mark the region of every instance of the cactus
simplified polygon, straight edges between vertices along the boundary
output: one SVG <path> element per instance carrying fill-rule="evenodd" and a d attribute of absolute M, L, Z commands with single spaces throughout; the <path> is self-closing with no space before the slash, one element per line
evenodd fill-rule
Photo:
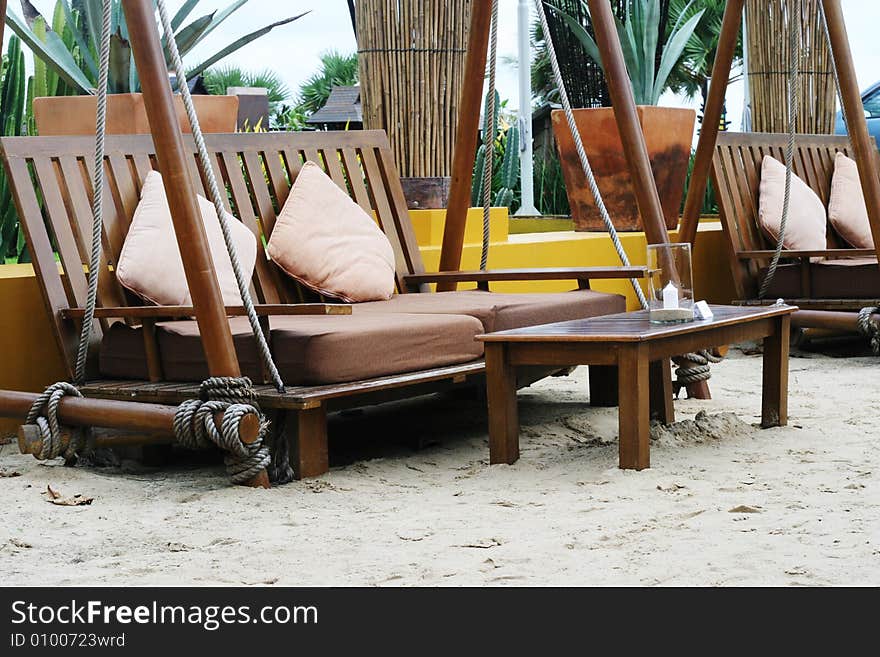
<path fill-rule="evenodd" d="M 484 110 L 483 131 L 491 130 L 494 136 L 494 144 L 491 155 L 493 159 L 493 177 L 492 186 L 495 191 L 493 206 L 510 208 L 514 201 L 514 190 L 518 182 L 520 162 L 520 131 L 518 125 L 514 124 L 505 129 L 501 124 L 500 115 L 501 101 L 496 91 L 494 125 L 489 125 L 488 100 L 488 93 Z M 478 148 L 473 171 L 471 205 L 480 208 L 483 204 L 483 186 L 487 156 L 485 143 Z"/>
<path fill-rule="evenodd" d="M 24 123 L 26 98 L 25 91 L 25 63 L 20 40 L 15 36 L 10 37 L 6 58 L 6 68 L 0 88 L 0 130 L 4 136 L 14 136 L 22 134 Z M 23 239 L 20 234 L 18 215 L 12 197 L 5 171 L 0 168 L 0 264 L 4 263 L 7 257 L 17 257 L 21 260 Z"/>

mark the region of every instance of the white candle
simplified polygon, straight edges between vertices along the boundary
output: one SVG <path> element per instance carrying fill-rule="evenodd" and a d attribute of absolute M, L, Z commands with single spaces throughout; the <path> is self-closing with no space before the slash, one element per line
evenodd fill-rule
<path fill-rule="evenodd" d="M 679 309 L 679 295 L 678 290 L 674 284 L 670 281 L 666 287 L 662 290 L 663 304 L 663 309 Z"/>

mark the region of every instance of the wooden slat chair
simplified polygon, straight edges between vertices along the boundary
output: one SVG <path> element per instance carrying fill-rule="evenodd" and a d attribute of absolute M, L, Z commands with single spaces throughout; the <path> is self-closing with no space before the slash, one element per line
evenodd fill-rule
<path fill-rule="evenodd" d="M 717 196 L 723 229 L 728 243 L 728 253 L 739 302 L 749 304 L 773 303 L 778 297 L 803 309 L 830 310 L 854 310 L 875 305 L 880 297 L 880 271 L 875 250 L 848 248 L 845 242 L 828 225 L 828 248 L 820 251 L 783 251 L 781 264 L 765 299 L 757 299 L 758 291 L 775 248 L 761 231 L 758 222 L 760 176 L 764 155 L 770 155 L 784 164 L 788 137 L 783 134 L 739 133 L 722 133 L 718 139 L 713 158 L 712 179 Z M 852 158 L 848 138 L 839 136 L 797 135 L 793 171 L 828 205 L 836 152 L 842 152 Z M 880 172 L 880 155 L 877 159 Z"/>
<path fill-rule="evenodd" d="M 265 329 L 271 327 L 273 343 L 336 331 L 353 333 L 382 326 L 390 333 L 420 336 L 425 350 L 447 349 L 454 353 L 443 364 L 413 371 L 412 366 L 366 379 L 291 384 L 283 396 L 268 385 L 257 385 L 259 404 L 273 414 L 274 426 L 285 431 L 292 444 L 292 463 L 298 477 L 318 475 L 327 470 L 326 412 L 482 383 L 484 365 L 474 336 L 490 328 L 509 309 L 505 326 L 542 323 L 532 319 L 569 319 L 572 312 L 584 317 L 624 310 L 622 297 L 590 292 L 589 279 L 642 277 L 644 268 L 594 268 L 426 274 L 386 135 L 380 131 L 207 135 L 213 167 L 227 185 L 231 211 L 260 238 L 271 235 L 275 220 L 304 161 L 314 161 L 366 211 L 373 213 L 395 250 L 398 294 L 384 310 L 371 303 L 369 309 L 326 303 L 279 272 L 260 248 L 252 288 Z M 107 138 L 104 232 L 94 343 L 89 363 L 90 375 L 103 374 L 80 389 L 89 397 L 175 404 L 197 395 L 199 381 L 207 374 L 192 308 L 147 306 L 120 285 L 113 274 L 146 174 L 157 165 L 150 136 L 126 136 Z M 26 137 L 1 139 L 5 164 L 61 353 L 72 371 L 87 285 L 85 268 L 91 231 L 93 140 L 85 137 Z M 556 316 L 530 295 L 497 295 L 489 292 L 429 293 L 429 283 L 443 278 L 477 282 L 485 289 L 492 280 L 570 279 L 579 281 L 580 291 L 569 293 Z M 243 371 L 265 383 L 265 378 L 247 354 L 253 339 L 240 307 L 227 309 Z M 303 376 L 302 357 L 272 344 L 277 360 L 287 368 L 286 381 Z M 108 379 L 106 362 L 120 359 L 133 361 L 126 380 Z M 198 193 L 204 194 L 204 179 L 189 139 L 193 177 Z M 401 297 L 417 297 L 438 302 L 397 308 Z M 393 339 L 382 360 L 397 363 Z M 172 352 L 197 359 L 200 363 L 173 361 Z M 411 340 L 404 343 L 410 352 L 419 351 Z"/>

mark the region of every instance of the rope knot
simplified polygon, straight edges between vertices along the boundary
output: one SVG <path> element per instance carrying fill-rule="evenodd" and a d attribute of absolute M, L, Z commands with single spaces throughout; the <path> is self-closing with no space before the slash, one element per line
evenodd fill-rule
<path fill-rule="evenodd" d="M 59 382 L 49 386 L 33 403 L 28 413 L 25 423 L 37 426 L 40 434 L 42 446 L 40 452 L 35 457 L 40 460 L 54 459 L 62 455 L 68 463 L 74 461 L 79 453 L 90 451 L 91 432 L 84 428 L 75 428 L 71 430 L 71 438 L 65 450 L 62 442 L 61 425 L 58 416 L 58 411 L 61 400 L 66 396 L 77 397 L 83 396 L 75 386 L 66 382 Z"/>
<path fill-rule="evenodd" d="M 179 407 L 174 419 L 174 432 L 181 445 L 190 449 L 206 449 L 216 445 L 226 453 L 225 460 L 227 471 L 234 483 L 243 483 L 253 478 L 271 463 L 270 449 L 263 442 L 269 425 L 261 418 L 261 432 L 257 440 L 249 444 L 244 443 L 238 433 L 238 427 L 243 417 L 252 413 L 260 413 L 256 400 L 256 393 L 250 380 L 245 377 L 211 377 L 203 382 L 200 388 L 200 399 L 184 401 Z M 223 413 L 223 419 L 219 428 L 213 418 L 218 413 Z"/>
<path fill-rule="evenodd" d="M 880 313 L 880 307 L 867 307 L 860 310 L 858 317 L 858 324 L 859 328 L 864 335 L 870 339 L 872 349 L 875 355 L 880 356 L 880 323 L 872 319 L 872 315 Z"/>

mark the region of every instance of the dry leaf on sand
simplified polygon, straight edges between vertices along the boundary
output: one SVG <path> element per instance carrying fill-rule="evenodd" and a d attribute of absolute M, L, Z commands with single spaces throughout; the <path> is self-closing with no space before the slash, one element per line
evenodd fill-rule
<path fill-rule="evenodd" d="M 84 506 L 89 505 L 93 502 L 94 498 L 77 494 L 69 498 L 65 498 L 59 493 L 52 489 L 50 485 L 47 485 L 47 491 L 43 494 L 47 496 L 47 501 L 53 504 L 61 506 Z"/>

